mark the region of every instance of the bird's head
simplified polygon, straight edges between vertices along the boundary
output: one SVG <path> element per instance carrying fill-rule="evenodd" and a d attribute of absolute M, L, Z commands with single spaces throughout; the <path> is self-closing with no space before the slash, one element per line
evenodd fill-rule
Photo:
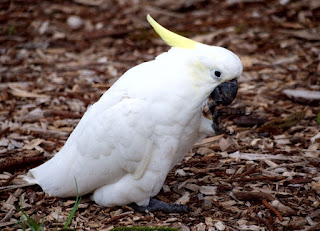
<path fill-rule="evenodd" d="M 215 46 L 206 45 L 184 37 L 168 30 L 159 24 L 148 14 L 147 20 L 164 41 L 170 46 L 171 46 L 176 56 L 182 62 L 188 62 L 190 76 L 193 78 L 195 84 L 201 86 L 206 92 L 207 96 L 211 95 L 216 107 L 216 105 L 228 105 L 233 101 L 237 94 L 238 86 L 237 78 L 242 74 L 243 67 L 239 57 L 232 52 L 224 48 Z"/>

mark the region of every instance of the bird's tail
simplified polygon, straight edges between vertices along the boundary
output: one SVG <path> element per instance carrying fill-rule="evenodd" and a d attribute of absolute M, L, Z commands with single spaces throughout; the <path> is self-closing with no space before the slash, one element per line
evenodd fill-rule
<path fill-rule="evenodd" d="M 23 180 L 24 180 L 30 184 L 31 185 L 38 184 L 38 182 L 34 177 L 33 175 L 30 171 L 27 173 L 28 174 L 23 176 Z"/>

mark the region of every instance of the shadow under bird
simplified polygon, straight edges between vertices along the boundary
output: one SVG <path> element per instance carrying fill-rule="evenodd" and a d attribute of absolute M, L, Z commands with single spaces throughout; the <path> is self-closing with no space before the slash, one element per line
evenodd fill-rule
<path fill-rule="evenodd" d="M 151 61 L 140 64 L 130 69 L 120 77 L 118 81 L 95 103 L 88 107 L 87 111 L 62 148 L 53 158 L 41 165 L 30 170 L 25 178 L 30 184 L 38 184 L 45 192 L 54 197 L 69 197 L 79 195 L 92 193 L 92 200 L 102 206 L 112 207 L 113 206 L 130 205 L 139 211 L 188 212 L 188 207 L 183 205 L 169 204 L 151 198 L 158 194 L 162 187 L 168 173 L 174 166 L 184 158 L 195 142 L 199 142 L 207 136 L 213 136 L 219 133 L 216 121 L 203 113 L 211 95 L 213 102 L 210 108 L 212 112 L 216 105 L 226 105 L 231 103 L 236 96 L 238 87 L 237 78 L 241 75 L 243 68 L 240 59 L 233 53 L 225 48 L 207 45 L 197 42 L 174 33 L 164 28 L 148 14 L 147 19 L 151 25 L 160 36 L 171 48 L 168 52 L 164 52 Z"/>

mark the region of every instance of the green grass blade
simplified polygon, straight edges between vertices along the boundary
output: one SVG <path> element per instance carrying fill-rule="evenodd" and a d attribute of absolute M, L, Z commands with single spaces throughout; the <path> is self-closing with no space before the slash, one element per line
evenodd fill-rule
<path fill-rule="evenodd" d="M 44 230 L 44 217 L 43 217 L 41 222 L 39 226 L 40 230 Z"/>
<path fill-rule="evenodd" d="M 26 222 L 24 218 L 23 217 L 19 217 L 21 218 L 15 223 L 14 227 L 15 227 L 20 224 L 22 230 L 25 231 L 26 229 L 26 223 L 25 225 Z"/>
<path fill-rule="evenodd" d="M 67 229 L 70 224 L 75 213 L 78 208 L 79 205 L 81 200 L 81 197 L 79 197 L 78 188 L 77 182 L 75 178 L 76 189 L 77 195 L 74 207 L 73 208 L 64 226 L 63 225 L 63 229 Z"/>
<path fill-rule="evenodd" d="M 63 229 L 67 229 L 70 224 L 75 213 L 78 208 L 79 205 L 81 200 L 81 196 L 80 198 L 77 196 L 75 204 L 65 224 L 63 227 Z"/>
<path fill-rule="evenodd" d="M 19 222 L 24 225 L 23 229 L 25 229 L 27 225 L 32 231 L 40 231 L 40 228 L 36 221 L 26 214 L 20 207 L 16 206 L 15 205 L 16 209 L 17 209 L 24 215 L 27 220 L 26 221 L 22 220 Z"/>

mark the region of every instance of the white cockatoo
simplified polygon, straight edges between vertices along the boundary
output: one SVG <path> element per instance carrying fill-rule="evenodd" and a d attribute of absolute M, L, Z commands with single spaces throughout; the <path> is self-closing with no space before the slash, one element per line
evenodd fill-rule
<path fill-rule="evenodd" d="M 150 208 L 147 206 L 162 207 L 149 199 L 158 194 L 162 187 L 168 173 L 178 162 L 182 160 L 195 143 L 206 137 L 217 134 L 216 125 L 203 111 L 211 94 L 215 104 L 229 104 L 235 98 L 237 91 L 237 83 L 236 78 L 241 75 L 243 68 L 240 59 L 233 53 L 225 48 L 206 45 L 178 35 L 164 28 L 148 14 L 147 19 L 154 29 L 166 43 L 172 47 L 168 52 L 164 52 L 151 61 L 140 64 L 128 70 L 97 102 L 90 106 L 66 142 L 64 146 L 55 156 L 45 163 L 29 171 L 25 179 L 30 183 L 40 185 L 43 190 L 51 196 L 58 197 L 68 197 L 93 193 L 92 198 L 97 204 L 108 207 L 125 205 L 135 203 L 137 207 Z"/>

